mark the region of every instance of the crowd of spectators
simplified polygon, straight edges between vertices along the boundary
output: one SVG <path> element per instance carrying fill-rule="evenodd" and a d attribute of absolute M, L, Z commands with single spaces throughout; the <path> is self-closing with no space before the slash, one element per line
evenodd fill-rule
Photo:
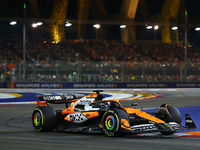
<path fill-rule="evenodd" d="M 26 41 L 26 60 L 32 60 L 32 59 L 44 61 L 47 60 L 55 60 L 70 61 L 78 59 L 84 61 L 90 60 L 93 61 L 123 61 L 146 62 L 144 61 L 153 62 L 173 62 L 184 63 L 184 50 L 183 43 L 173 44 L 164 44 L 160 42 L 155 43 L 153 42 L 145 42 L 145 41 L 133 43 L 126 44 L 112 40 L 113 41 L 95 40 L 76 40 L 72 39 L 74 40 L 69 40 L 63 43 L 53 43 L 50 41 L 45 41 L 34 43 Z M 14 60 L 22 60 L 23 54 L 23 47 L 22 42 L 16 41 L 12 42 L 0 43 L 0 49 L 1 59 Z M 192 47 L 188 47 L 187 53 L 189 62 L 200 62 L 200 49 Z"/>
<path fill-rule="evenodd" d="M 112 40 L 111 41 L 97 40 L 76 40 L 72 39 L 74 40 L 69 40 L 63 43 L 53 43 L 50 41 L 35 42 L 34 45 L 32 42 L 26 41 L 26 59 L 31 60 L 33 59 L 42 61 L 49 60 L 54 60 L 71 61 L 79 59 L 79 60 L 86 61 L 90 60 L 93 61 L 123 61 L 130 62 L 128 61 L 137 62 L 167 62 L 183 63 L 185 54 L 184 55 L 184 50 L 183 43 L 173 44 L 164 44 L 160 42 L 155 43 L 153 42 L 149 42 L 145 41 L 126 44 Z M 0 43 L 0 51 L 1 59 L 14 60 L 22 60 L 23 54 L 23 47 L 22 42 L 16 41 L 12 42 Z M 195 62 L 200 63 L 200 49 L 192 47 L 188 47 L 187 52 L 188 62 Z"/>
<path fill-rule="evenodd" d="M 141 41 L 133 43 L 125 44 L 124 43 L 112 40 L 111 41 L 99 40 L 85 40 L 81 39 L 77 40 L 71 39 L 65 42 L 61 43 L 52 43 L 51 41 L 47 41 L 37 42 L 33 43 L 26 39 L 26 60 L 31 61 L 35 60 L 35 61 L 40 63 L 53 61 L 68 62 L 82 61 L 86 62 L 90 61 L 95 62 L 102 62 L 104 66 L 114 66 L 119 67 L 120 62 L 124 62 L 126 66 L 134 67 L 149 67 L 152 69 L 156 69 L 156 66 L 159 67 L 170 65 L 177 67 L 181 67 L 183 65 L 185 56 L 183 43 L 173 44 L 164 44 L 160 42 L 155 43 L 153 42 Z M 23 47 L 22 42 L 18 41 L 13 42 L 0 42 L 0 58 L 1 62 L 6 61 L 22 61 L 23 57 Z M 141 74 L 139 77 L 135 75 L 125 71 L 125 75 L 129 81 L 180 81 L 180 75 L 176 74 L 168 75 L 163 76 L 159 74 L 153 75 L 153 74 L 142 76 Z M 193 46 L 187 48 L 187 54 L 188 62 L 191 66 L 200 65 L 200 49 Z M 121 71 L 117 75 L 112 72 L 108 75 L 105 75 L 103 79 L 106 82 L 115 81 L 122 81 Z M 188 81 L 198 80 L 198 75 L 188 75 Z M 62 78 L 66 80 L 70 75 L 74 76 L 73 75 L 72 71 L 69 75 L 63 74 Z"/>

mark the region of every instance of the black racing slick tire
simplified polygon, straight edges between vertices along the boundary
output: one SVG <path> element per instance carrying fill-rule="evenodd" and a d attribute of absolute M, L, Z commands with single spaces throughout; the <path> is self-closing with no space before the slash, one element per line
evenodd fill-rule
<path fill-rule="evenodd" d="M 167 109 L 169 113 L 169 116 L 163 119 L 163 121 L 164 119 L 166 123 L 171 122 L 175 122 L 181 125 L 182 124 L 182 120 L 180 111 L 175 107 L 173 106 L 168 106 L 167 104 Z M 174 133 L 176 132 L 160 132 L 163 134 L 169 135 Z"/>
<path fill-rule="evenodd" d="M 33 112 L 32 117 L 32 122 L 33 126 L 36 131 L 45 132 L 49 132 L 53 131 L 56 127 L 57 123 L 57 118 L 55 110 L 50 106 L 43 106 L 41 107 L 36 107 Z"/>
<path fill-rule="evenodd" d="M 173 106 L 167 106 L 167 108 L 171 116 L 171 121 L 175 122 L 179 124 L 183 123 L 182 122 L 181 114 L 179 110 L 175 107 Z"/>
<path fill-rule="evenodd" d="M 124 133 L 120 131 L 121 125 L 121 119 L 123 118 L 128 119 L 128 115 L 124 111 L 120 109 L 115 108 L 113 109 L 108 111 L 104 113 L 103 118 L 102 116 L 102 121 L 103 129 L 104 133 L 108 136 L 123 136 L 124 134 Z"/>

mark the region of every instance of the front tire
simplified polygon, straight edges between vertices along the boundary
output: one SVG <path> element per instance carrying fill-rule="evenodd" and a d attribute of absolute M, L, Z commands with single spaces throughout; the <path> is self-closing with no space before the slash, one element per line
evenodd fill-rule
<path fill-rule="evenodd" d="M 53 131 L 56 127 L 57 123 L 57 118 L 55 110 L 52 107 L 48 106 L 44 106 L 40 107 L 36 107 L 33 112 L 32 117 L 32 122 L 33 126 L 36 131 L 45 132 L 49 132 Z"/>
<path fill-rule="evenodd" d="M 167 106 L 169 105 L 165 106 L 165 107 L 168 111 L 167 116 L 166 114 L 162 114 L 166 117 L 164 118 L 160 118 L 161 119 L 165 121 L 167 123 L 171 122 L 175 122 L 181 125 L 182 124 L 182 120 L 180 111 L 175 107 L 173 106 Z M 161 132 L 161 133 L 166 135 L 170 135 L 176 132 Z M 162 113 L 158 110 L 156 115 L 155 116 L 159 118 L 159 113 Z"/>
<path fill-rule="evenodd" d="M 124 133 L 120 131 L 121 127 L 121 119 L 123 119 L 123 118 L 128 120 L 128 116 L 127 116 L 126 112 L 122 111 L 124 110 L 114 108 L 114 109 L 108 111 L 104 113 L 103 118 L 102 116 L 102 121 L 103 129 L 104 133 L 108 136 L 123 136 L 124 134 Z"/>

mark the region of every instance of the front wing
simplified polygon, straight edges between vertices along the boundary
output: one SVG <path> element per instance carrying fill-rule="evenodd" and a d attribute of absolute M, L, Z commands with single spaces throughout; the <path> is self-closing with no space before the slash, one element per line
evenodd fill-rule
<path fill-rule="evenodd" d="M 196 125 L 190 115 L 186 114 L 185 117 L 185 126 L 181 126 L 181 125 L 175 122 L 163 123 L 157 123 L 150 121 L 148 122 L 150 123 L 136 125 L 130 126 L 126 125 L 122 122 L 121 126 L 125 129 L 125 128 L 127 129 L 122 131 L 128 132 L 134 134 L 149 132 L 159 132 L 170 133 L 174 133 L 180 130 L 194 130 L 196 127 Z"/>
<path fill-rule="evenodd" d="M 153 132 L 165 132 L 174 133 L 180 130 L 181 129 L 181 125 L 178 124 L 174 122 L 170 122 L 170 123 L 161 124 L 155 123 L 143 124 L 135 125 L 130 127 L 129 133 L 136 134 L 140 133 Z M 122 126 L 124 126 L 123 123 Z M 125 132 L 127 132 L 126 130 Z"/>

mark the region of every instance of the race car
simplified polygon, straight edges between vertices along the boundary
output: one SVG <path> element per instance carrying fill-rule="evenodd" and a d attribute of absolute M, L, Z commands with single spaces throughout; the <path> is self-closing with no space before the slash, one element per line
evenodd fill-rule
<path fill-rule="evenodd" d="M 185 114 L 185 126 L 182 126 L 182 119 L 179 110 L 175 107 L 164 104 L 160 105 L 157 111 L 149 113 L 143 111 L 132 107 L 128 107 L 122 106 L 119 99 L 104 99 L 104 96 L 99 92 L 104 92 L 101 90 L 94 90 L 95 94 L 90 94 L 79 99 L 76 94 L 60 95 L 42 95 L 38 96 L 40 101 L 37 101 L 38 107 L 35 108 L 32 114 L 32 122 L 33 126 L 36 131 L 44 131 L 48 132 L 56 130 L 57 131 L 77 132 L 90 133 L 104 133 L 108 136 L 122 136 L 128 134 L 136 134 L 148 132 L 160 132 L 163 134 L 171 134 L 175 133 L 180 130 L 191 129 L 195 129 L 196 126 L 193 120 L 189 114 Z M 63 110 L 54 110 L 49 104 L 66 104 L 66 108 Z"/>

